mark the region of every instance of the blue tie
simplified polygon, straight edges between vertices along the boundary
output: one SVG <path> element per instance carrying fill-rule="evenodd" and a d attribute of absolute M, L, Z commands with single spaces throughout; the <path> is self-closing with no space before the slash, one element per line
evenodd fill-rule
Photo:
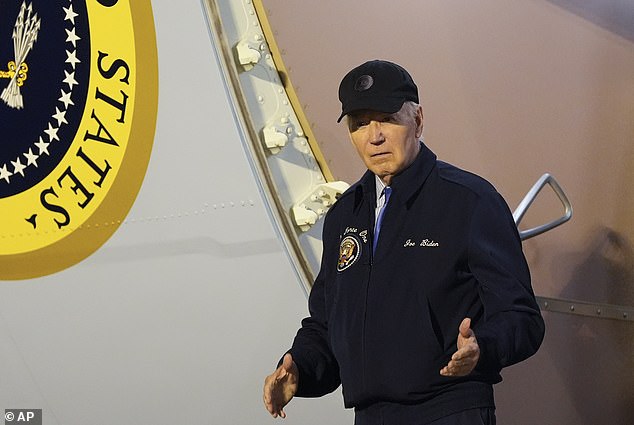
<path fill-rule="evenodd" d="M 376 250 L 378 239 L 379 234 L 383 217 L 392 191 L 391 187 L 386 186 L 383 191 L 385 197 L 385 201 L 381 210 L 378 217 L 375 228 L 373 243 L 373 252 L 377 251 Z"/>

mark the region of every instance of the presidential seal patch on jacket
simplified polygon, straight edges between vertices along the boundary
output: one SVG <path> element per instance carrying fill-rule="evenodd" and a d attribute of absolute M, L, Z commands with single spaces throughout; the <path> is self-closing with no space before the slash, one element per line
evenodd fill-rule
<path fill-rule="evenodd" d="M 343 238 L 340 244 L 339 255 L 337 267 L 337 271 L 341 272 L 353 265 L 357 261 L 361 254 L 361 246 L 357 238 L 352 235 L 348 235 Z"/>

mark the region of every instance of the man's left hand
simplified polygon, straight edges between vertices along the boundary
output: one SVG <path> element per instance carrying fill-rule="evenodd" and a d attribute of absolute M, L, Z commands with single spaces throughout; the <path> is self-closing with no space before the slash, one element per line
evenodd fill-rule
<path fill-rule="evenodd" d="M 471 328 L 471 318 L 465 318 L 461 323 L 459 327 L 459 332 L 457 342 L 457 346 L 458 350 L 453 354 L 451 359 L 447 365 L 441 369 L 440 374 L 444 376 L 465 376 L 471 373 L 477 364 L 480 354 L 480 349 L 475 334 Z"/>

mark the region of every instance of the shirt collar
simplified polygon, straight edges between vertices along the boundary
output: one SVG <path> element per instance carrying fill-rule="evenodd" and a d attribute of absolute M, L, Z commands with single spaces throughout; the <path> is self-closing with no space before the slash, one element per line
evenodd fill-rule
<path fill-rule="evenodd" d="M 378 177 L 380 176 L 375 175 L 375 184 L 376 194 L 377 204 L 379 199 L 383 193 L 384 189 L 386 186 L 384 182 Z"/>

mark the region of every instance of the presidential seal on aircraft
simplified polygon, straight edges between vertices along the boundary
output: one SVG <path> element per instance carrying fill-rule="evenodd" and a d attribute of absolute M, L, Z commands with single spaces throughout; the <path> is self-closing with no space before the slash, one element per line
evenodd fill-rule
<path fill-rule="evenodd" d="M 149 1 L 98 0 L 28 1 L 0 2 L 0 199 L 0 279 L 16 279 L 40 276 L 61 270 L 84 259 L 104 243 L 124 220 L 138 192 L 148 163 L 153 141 L 157 106 L 157 60 L 153 19 Z"/>

